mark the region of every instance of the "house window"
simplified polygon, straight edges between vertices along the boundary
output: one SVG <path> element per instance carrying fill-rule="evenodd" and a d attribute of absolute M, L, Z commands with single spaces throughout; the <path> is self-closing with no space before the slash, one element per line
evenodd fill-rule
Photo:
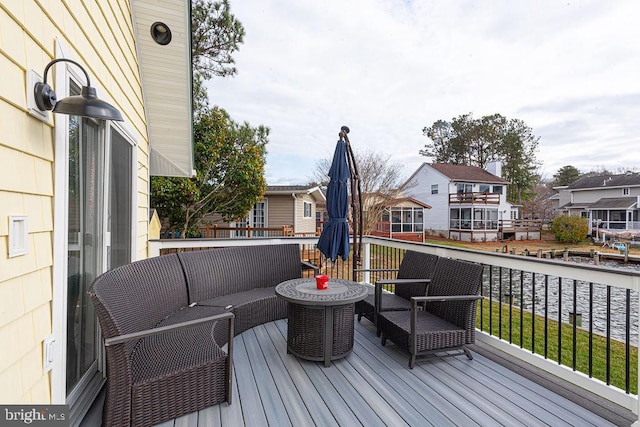
<path fill-rule="evenodd" d="M 438 194 L 438 184 L 432 184 L 431 187 L 431 194 Z"/>
<path fill-rule="evenodd" d="M 311 218 L 312 216 L 312 203 L 308 202 L 305 201 L 304 204 L 303 211 L 304 209 L 303 216 L 305 218 Z"/>
<path fill-rule="evenodd" d="M 480 184 L 479 187 L 479 192 L 484 193 L 489 193 L 490 191 L 490 185 L 486 184 Z"/>
<path fill-rule="evenodd" d="M 482 208 L 454 208 L 450 210 L 450 229 L 471 229 L 473 224 L 473 230 L 498 230 L 498 209 Z"/>
<path fill-rule="evenodd" d="M 473 185 L 471 184 L 464 184 L 460 183 L 456 185 L 457 191 L 457 193 L 472 193 L 473 191 Z"/>
<path fill-rule="evenodd" d="M 625 196 L 630 194 L 630 188 L 624 188 L 623 191 L 623 195 L 625 195 Z"/>
<path fill-rule="evenodd" d="M 503 186 L 499 185 L 494 185 L 492 189 L 492 193 L 495 194 L 503 194 Z"/>
<path fill-rule="evenodd" d="M 406 207 L 404 208 L 391 208 L 391 228 L 392 232 L 423 232 L 423 208 L 410 208 Z"/>

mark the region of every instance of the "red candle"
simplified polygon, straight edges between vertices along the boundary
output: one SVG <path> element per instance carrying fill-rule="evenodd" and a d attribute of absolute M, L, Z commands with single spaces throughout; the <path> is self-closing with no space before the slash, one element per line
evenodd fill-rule
<path fill-rule="evenodd" d="M 316 281 L 317 289 L 322 290 L 324 290 L 328 288 L 328 280 L 329 280 L 328 276 L 324 275 L 318 275 L 316 276 L 315 277 Z"/>

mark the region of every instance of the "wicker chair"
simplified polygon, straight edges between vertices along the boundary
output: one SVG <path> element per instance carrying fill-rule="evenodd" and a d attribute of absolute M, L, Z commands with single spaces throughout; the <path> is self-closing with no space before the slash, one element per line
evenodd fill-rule
<path fill-rule="evenodd" d="M 417 356 L 445 352 L 449 355 L 466 354 L 469 359 L 474 358 L 466 346 L 475 342 L 476 301 L 480 298 L 479 293 L 482 282 L 483 267 L 479 264 L 444 258 L 440 258 L 438 262 L 426 297 L 412 297 L 410 311 L 387 311 L 379 313 L 377 319 L 381 334 L 382 346 L 388 339 L 410 352 L 409 368 L 413 369 Z M 425 304 L 423 309 L 418 308 L 421 303 Z M 449 350 L 460 350 L 453 353 Z"/>
<path fill-rule="evenodd" d="M 136 262 L 111 270 L 96 279 L 89 292 L 95 307 L 105 341 L 107 360 L 107 391 L 103 413 L 103 426 L 148 426 L 226 401 L 231 403 L 233 315 L 219 307 L 189 307 L 185 276 L 177 255 L 173 254 Z M 213 329 L 227 329 L 226 352 L 214 339 Z"/>
<path fill-rule="evenodd" d="M 376 325 L 378 312 L 401 310 L 410 310 L 411 306 L 410 298 L 414 296 L 425 296 L 428 284 L 433 275 L 439 256 L 413 251 L 406 251 L 401 263 L 399 269 L 389 269 L 357 270 L 362 271 L 378 272 L 397 271 L 397 279 L 385 279 L 376 281 L 374 294 L 369 295 L 363 300 L 355 303 L 355 310 L 358 315 L 358 322 L 364 316 Z M 383 287 L 387 287 L 394 284 L 394 293 L 383 292 Z M 378 336 L 381 333 L 378 328 Z"/>

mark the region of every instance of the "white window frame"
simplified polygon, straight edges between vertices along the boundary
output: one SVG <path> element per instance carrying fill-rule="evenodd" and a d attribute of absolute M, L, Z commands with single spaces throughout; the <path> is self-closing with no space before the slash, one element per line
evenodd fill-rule
<path fill-rule="evenodd" d="M 312 218 L 313 216 L 313 205 L 312 203 L 307 201 L 303 201 L 303 218 Z M 307 210 L 307 206 L 308 208 L 308 213 Z"/>

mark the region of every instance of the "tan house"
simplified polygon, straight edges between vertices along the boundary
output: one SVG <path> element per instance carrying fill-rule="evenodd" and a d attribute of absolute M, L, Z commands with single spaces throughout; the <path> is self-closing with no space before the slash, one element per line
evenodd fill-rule
<path fill-rule="evenodd" d="M 275 186 L 267 186 L 263 200 L 255 204 L 253 208 L 243 220 L 230 223 L 226 223 L 218 216 L 205 217 L 201 222 L 201 226 L 204 227 L 208 237 L 213 237 L 206 230 L 206 227 L 215 225 L 220 228 L 228 227 L 245 229 L 249 227 L 257 229 L 251 236 L 258 237 L 268 236 L 269 231 L 258 229 L 266 228 L 271 229 L 278 234 L 284 227 L 294 234 L 316 234 L 316 218 L 319 206 L 324 206 L 326 199 L 322 190 L 318 186 L 298 185 L 279 185 Z M 241 230 L 217 234 L 218 237 L 246 237 L 246 230 Z"/>
<path fill-rule="evenodd" d="M 189 3 L 181 0 L 106 0 L 82 1 L 0 0 L 0 160 L 0 343 L 0 404 L 69 404 L 72 422 L 82 417 L 104 383 L 104 356 L 96 319 L 85 291 L 95 277 L 110 268 L 148 257 L 149 175 L 190 176 L 192 169 Z M 83 98 L 82 113 L 52 113 L 46 106 L 71 96 L 92 90 L 121 114 L 123 121 L 105 120 L 86 106 L 87 97 Z M 34 94 L 37 82 L 46 82 L 56 92 L 54 97 L 39 85 L 39 95 Z"/>

